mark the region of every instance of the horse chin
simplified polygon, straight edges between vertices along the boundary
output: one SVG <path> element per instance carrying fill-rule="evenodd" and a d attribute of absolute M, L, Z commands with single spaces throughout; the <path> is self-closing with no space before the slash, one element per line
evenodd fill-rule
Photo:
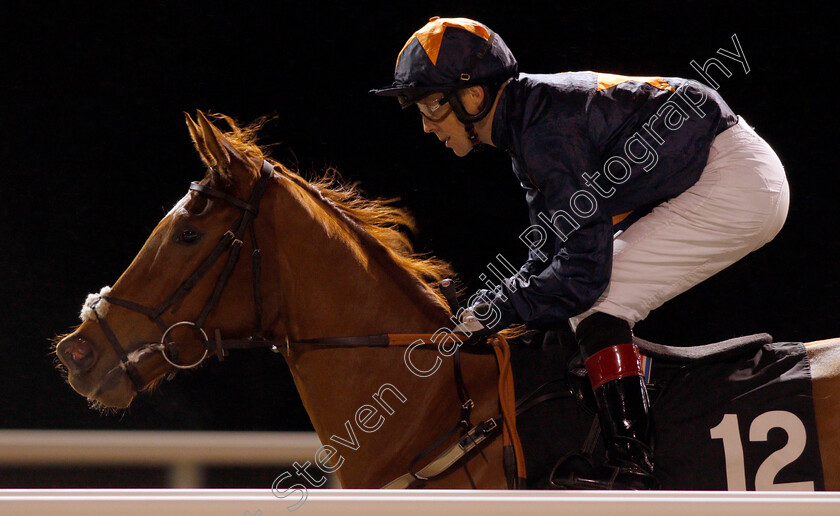
<path fill-rule="evenodd" d="M 91 393 L 85 394 L 93 407 L 101 409 L 123 409 L 129 406 L 137 394 L 138 390 L 121 364 L 117 363 L 103 375 L 101 380 Z M 158 352 L 144 345 L 128 354 L 128 359 L 140 373 L 145 383 L 143 391 L 163 375 L 159 370 L 163 362 Z"/>
<path fill-rule="evenodd" d="M 116 366 L 106 373 L 100 383 L 91 393 L 86 396 L 91 403 L 93 407 L 103 409 L 122 409 L 126 408 L 130 405 L 137 393 L 137 391 L 122 367 Z"/>

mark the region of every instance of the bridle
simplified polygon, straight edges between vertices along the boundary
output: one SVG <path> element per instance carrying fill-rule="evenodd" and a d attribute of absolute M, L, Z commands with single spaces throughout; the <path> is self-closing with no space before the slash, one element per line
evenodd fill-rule
<path fill-rule="evenodd" d="M 215 248 L 191 275 L 165 300 L 153 309 L 131 301 L 103 294 L 91 304 L 92 312 L 120 360 L 122 367 L 138 391 L 143 389 L 144 383 L 135 365 L 129 359 L 126 351 L 104 318 L 97 313 L 96 304 L 102 300 L 147 316 L 163 332 L 160 342 L 142 344 L 138 349 L 149 348 L 160 352 L 165 360 L 176 369 L 189 369 L 197 366 L 212 352 L 223 358 L 225 349 L 249 347 L 276 347 L 274 342 L 263 339 L 262 322 L 262 299 L 260 286 L 261 268 L 261 254 L 253 224 L 259 210 L 259 206 L 274 170 L 274 165 L 264 160 L 249 200 L 245 202 L 215 188 L 195 182 L 191 183 L 190 190 L 205 195 L 223 200 L 243 211 L 241 215 L 228 231 L 223 234 Z M 246 230 L 250 230 L 253 247 L 252 257 L 254 285 L 255 319 L 252 337 L 242 340 L 222 340 L 218 329 L 210 338 L 203 328 L 205 321 L 216 305 L 239 258 Z M 167 326 L 161 317 L 164 312 L 180 301 L 188 294 L 224 253 L 229 251 L 228 257 L 212 291 L 195 321 L 179 321 Z M 167 338 L 172 330 L 181 326 L 191 326 L 200 334 L 205 348 L 203 356 L 192 364 L 183 365 L 175 362 L 167 353 L 178 356 L 173 342 L 168 342 Z"/>

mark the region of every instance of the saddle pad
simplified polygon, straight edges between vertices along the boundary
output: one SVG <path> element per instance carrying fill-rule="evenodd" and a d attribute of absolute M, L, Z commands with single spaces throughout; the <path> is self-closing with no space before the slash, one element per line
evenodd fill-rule
<path fill-rule="evenodd" d="M 824 490 L 822 467 L 812 395 L 812 388 L 809 364 L 804 346 L 800 343 L 774 343 L 763 345 L 757 352 L 748 356 L 715 363 L 658 370 L 654 363 L 653 382 L 665 380 L 666 386 L 655 401 L 652 410 L 656 436 L 655 469 L 664 489 L 769 490 Z"/>
<path fill-rule="evenodd" d="M 707 363 L 703 360 L 687 363 L 654 359 L 651 392 L 653 399 L 652 417 L 656 434 L 655 467 L 663 489 L 692 490 L 824 490 L 824 483 L 812 396 L 810 369 L 804 346 L 800 343 L 767 343 L 754 350 L 719 362 Z M 575 400 L 567 382 L 575 378 L 566 371 L 575 351 L 565 346 L 512 346 L 512 360 L 518 398 L 548 381 L 554 379 L 542 392 L 551 391 L 566 394 L 535 407 L 516 419 L 526 458 L 529 488 L 545 488 L 551 467 L 564 455 L 580 451 L 594 420 L 593 407 Z M 593 455 L 598 462 L 605 458 L 600 438 Z"/>

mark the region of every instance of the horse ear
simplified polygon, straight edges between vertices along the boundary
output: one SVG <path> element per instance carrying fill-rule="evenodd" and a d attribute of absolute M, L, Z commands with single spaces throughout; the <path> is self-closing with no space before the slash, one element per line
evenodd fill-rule
<path fill-rule="evenodd" d="M 209 166 L 211 176 L 215 179 L 222 179 L 224 184 L 234 182 L 239 172 L 249 170 L 252 165 L 247 158 L 237 150 L 227 139 L 223 133 L 212 124 L 203 112 L 199 110 L 197 113 L 198 125 L 186 114 L 186 122 L 196 147 L 202 159 Z"/>
<path fill-rule="evenodd" d="M 184 112 L 186 123 L 190 132 L 191 137 L 196 148 L 203 162 L 209 167 L 213 167 L 213 159 L 207 148 L 203 135 L 200 129 L 193 120 L 188 113 Z"/>
<path fill-rule="evenodd" d="M 219 171 L 223 173 L 228 171 L 232 163 L 230 154 L 224 137 L 221 133 L 207 118 L 203 112 L 199 110 L 197 113 L 198 117 L 198 121 L 204 136 L 204 140 L 207 150 L 215 162 L 215 166 Z"/>

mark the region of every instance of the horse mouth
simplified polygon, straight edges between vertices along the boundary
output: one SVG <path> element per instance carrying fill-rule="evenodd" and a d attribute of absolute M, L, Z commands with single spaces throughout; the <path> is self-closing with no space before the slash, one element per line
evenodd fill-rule
<path fill-rule="evenodd" d="M 123 364 L 118 361 L 109 369 L 97 379 L 91 378 L 86 383 L 81 377 L 74 375 L 71 370 L 68 375 L 68 381 L 73 389 L 88 399 L 95 406 L 111 409 L 125 409 L 132 403 L 138 392 L 146 390 L 161 374 L 155 374 L 161 365 L 155 363 L 155 358 L 160 353 L 149 345 L 139 347 L 128 354 L 128 360 L 138 371 L 143 379 L 144 386 L 140 389 L 135 386 L 126 372 Z"/>
<path fill-rule="evenodd" d="M 128 407 L 132 402 L 138 391 L 136 389 L 122 367 L 118 365 L 107 372 L 91 393 L 87 394 L 82 393 L 94 404 L 108 408 L 123 409 Z"/>

